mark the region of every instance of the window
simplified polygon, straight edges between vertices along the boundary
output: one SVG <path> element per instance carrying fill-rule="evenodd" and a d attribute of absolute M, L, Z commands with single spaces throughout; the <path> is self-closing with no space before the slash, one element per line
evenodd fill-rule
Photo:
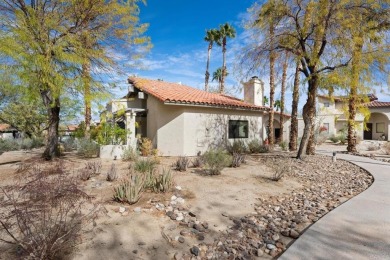
<path fill-rule="evenodd" d="M 376 133 L 384 133 L 385 129 L 385 124 L 383 123 L 376 123 Z"/>
<path fill-rule="evenodd" d="M 228 137 L 229 139 L 238 138 L 248 138 L 248 121 L 246 120 L 229 120 L 229 133 Z"/>
<path fill-rule="evenodd" d="M 328 102 L 324 102 L 324 107 L 329 107 L 330 105 L 330 103 Z"/>

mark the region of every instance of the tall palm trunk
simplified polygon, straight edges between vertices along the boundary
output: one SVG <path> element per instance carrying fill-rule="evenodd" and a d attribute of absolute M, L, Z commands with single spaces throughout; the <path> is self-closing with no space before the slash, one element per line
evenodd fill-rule
<path fill-rule="evenodd" d="M 208 86 L 210 74 L 209 71 L 209 66 L 211 54 L 212 46 L 213 45 L 212 42 L 210 42 L 208 48 L 208 54 L 206 67 L 205 80 L 205 91 L 208 92 L 209 90 L 209 86 Z"/>
<path fill-rule="evenodd" d="M 352 62 L 352 66 L 350 90 L 348 105 L 349 109 L 348 118 L 348 134 L 347 138 L 348 142 L 347 151 L 350 152 L 357 152 L 356 146 L 355 133 L 355 119 L 357 108 L 358 90 L 360 69 L 361 67 L 361 57 L 362 53 L 363 45 L 361 40 L 363 35 L 360 32 L 357 37 L 354 37 L 353 41 L 354 47 L 353 45 Z"/>
<path fill-rule="evenodd" d="M 296 151 L 297 149 L 298 129 L 298 113 L 299 93 L 300 73 L 299 68 L 300 64 L 299 59 L 296 64 L 296 68 L 294 78 L 293 94 L 292 103 L 291 124 L 290 132 L 289 149 L 291 151 Z"/>
<path fill-rule="evenodd" d="M 45 108 L 46 106 L 49 121 L 47 138 L 47 142 L 45 150 L 43 156 L 46 160 L 50 160 L 61 155 L 58 148 L 58 129 L 60 118 L 60 102 L 59 98 L 53 98 L 49 90 L 41 90 L 41 95 Z"/>
<path fill-rule="evenodd" d="M 314 122 L 315 110 L 316 97 L 318 84 L 318 75 L 313 73 L 311 73 L 312 77 L 308 80 L 308 97 L 306 102 L 303 108 L 303 117 L 304 123 L 305 125 L 303 134 L 298 151 L 297 156 L 298 159 L 302 159 L 302 155 L 305 149 L 310 148 L 306 147 L 308 142 L 308 140 L 311 134 L 312 126 Z M 312 72 L 315 69 L 311 69 Z M 312 152 L 316 152 L 314 151 L 309 151 Z"/>
<path fill-rule="evenodd" d="M 223 60 L 222 73 L 220 89 L 220 93 L 224 94 L 225 90 L 225 85 L 226 67 L 226 37 L 224 37 L 223 40 L 222 48 L 223 56 Z"/>
<path fill-rule="evenodd" d="M 85 136 L 86 138 L 90 138 L 90 134 L 91 120 L 92 119 L 91 112 L 91 95 L 90 74 L 90 66 L 89 62 L 87 62 L 82 65 L 82 69 L 84 88 L 84 96 L 85 116 Z"/>
<path fill-rule="evenodd" d="M 268 125 L 268 129 L 269 131 L 268 136 L 268 140 L 270 145 L 273 146 L 275 142 L 274 133 L 274 109 L 273 111 L 274 105 L 275 84 L 274 82 L 275 80 L 275 68 L 274 70 L 275 64 L 275 54 L 274 50 L 271 50 L 270 55 L 270 99 L 269 97 L 270 105 L 269 120 Z M 270 30 L 271 49 L 273 47 L 274 39 L 274 26 L 272 22 L 271 22 L 269 30 Z"/>
<path fill-rule="evenodd" d="M 280 110 L 280 140 L 283 141 L 284 139 L 284 133 L 283 135 L 284 129 L 284 114 L 285 102 L 285 95 L 287 79 L 288 57 L 288 53 L 286 50 L 285 55 L 285 60 L 283 64 L 283 69 L 281 87 L 281 91 Z"/>

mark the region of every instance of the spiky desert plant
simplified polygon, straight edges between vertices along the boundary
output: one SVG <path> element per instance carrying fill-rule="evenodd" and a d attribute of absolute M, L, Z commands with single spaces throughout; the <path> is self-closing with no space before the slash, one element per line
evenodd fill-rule
<path fill-rule="evenodd" d="M 114 200 L 120 202 L 128 203 L 130 204 L 134 204 L 138 202 L 142 195 L 144 187 L 144 177 L 141 176 L 143 175 L 138 174 L 136 175 L 132 175 L 130 176 L 126 179 L 122 180 L 120 184 L 116 187 L 114 189 Z"/>

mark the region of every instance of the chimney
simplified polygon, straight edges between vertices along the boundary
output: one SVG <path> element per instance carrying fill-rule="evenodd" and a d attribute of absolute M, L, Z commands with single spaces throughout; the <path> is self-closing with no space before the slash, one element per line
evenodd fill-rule
<path fill-rule="evenodd" d="M 244 88 L 244 100 L 245 102 L 259 106 L 264 106 L 264 84 L 257 76 L 253 76 L 248 82 L 244 83 L 243 82 Z"/>

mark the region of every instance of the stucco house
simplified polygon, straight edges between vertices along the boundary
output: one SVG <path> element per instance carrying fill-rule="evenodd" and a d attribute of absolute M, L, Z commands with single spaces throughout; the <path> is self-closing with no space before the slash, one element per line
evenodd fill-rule
<path fill-rule="evenodd" d="M 249 141 L 255 139 L 262 141 L 266 139 L 266 130 L 269 108 L 263 105 L 263 83 L 256 77 L 251 78 L 249 82 L 244 83 L 244 101 L 227 95 L 207 92 L 177 83 L 171 83 L 159 80 L 154 80 L 136 77 L 128 78 L 129 90 L 127 95 L 121 99 L 113 100 L 107 105 L 106 109 L 115 115 L 119 111 L 124 112 L 123 123 L 127 130 L 127 144 L 135 147 L 137 140 L 137 136 L 146 137 L 152 140 L 154 146 L 165 156 L 174 156 L 183 155 L 192 156 L 205 151 L 209 148 L 228 144 L 238 140 Z M 284 139 L 288 140 L 289 118 L 287 114 L 284 121 Z M 277 134 L 280 126 L 279 116 L 275 116 L 275 132 Z"/>
<path fill-rule="evenodd" d="M 18 138 L 20 136 L 20 132 L 15 128 L 11 126 L 8 124 L 1 123 L 0 126 L 0 139 L 9 139 Z"/>
<path fill-rule="evenodd" d="M 390 102 L 384 102 L 378 101 L 378 99 L 375 95 L 371 94 L 368 97 L 369 102 L 364 104 L 370 111 L 370 116 L 366 124 L 366 130 L 363 126 L 364 122 L 364 117 L 361 113 L 356 115 L 357 128 L 356 135 L 357 136 L 364 140 L 389 140 L 390 130 Z M 328 96 L 318 95 L 318 110 L 317 119 L 321 126 L 325 127 L 330 135 L 336 135 L 338 132 L 347 127 L 347 119 L 344 112 L 346 108 L 346 97 L 340 96 L 329 98 Z"/>

